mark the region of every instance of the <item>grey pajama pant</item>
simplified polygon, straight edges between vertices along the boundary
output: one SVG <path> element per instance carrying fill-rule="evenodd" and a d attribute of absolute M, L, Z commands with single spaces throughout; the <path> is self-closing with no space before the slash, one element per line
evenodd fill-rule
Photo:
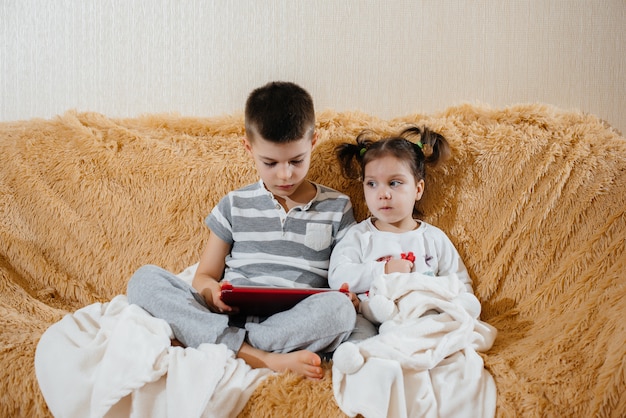
<path fill-rule="evenodd" d="M 355 327 L 356 313 L 348 297 L 339 292 L 328 292 L 316 294 L 306 298 L 291 309 L 257 321 L 246 322 L 245 318 L 211 312 L 203 299 L 194 288 L 168 271 L 154 265 L 146 265 L 138 269 L 131 278 L 128 284 L 127 294 L 129 302 L 138 305 L 155 317 L 163 319 L 169 323 L 176 338 L 187 347 L 197 347 L 203 343 L 223 343 L 237 354 L 244 341 L 255 347 L 264 351 L 285 353 L 304 349 L 320 353 L 333 351 L 348 338 Z"/>

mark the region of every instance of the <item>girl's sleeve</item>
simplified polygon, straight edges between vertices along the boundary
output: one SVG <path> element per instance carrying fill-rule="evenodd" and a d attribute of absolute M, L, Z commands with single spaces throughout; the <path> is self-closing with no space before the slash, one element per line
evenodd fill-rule
<path fill-rule="evenodd" d="M 351 292 L 356 293 L 363 293 L 368 292 L 374 277 L 384 273 L 384 263 L 372 261 L 363 261 L 363 248 L 362 244 L 363 234 L 359 229 L 357 224 L 349 229 L 343 238 L 334 248 L 331 254 L 329 270 L 329 286 L 337 290 L 343 283 L 347 283 Z"/>
<path fill-rule="evenodd" d="M 469 293 L 473 293 L 473 287 L 472 280 L 462 259 L 456 248 L 447 235 L 442 232 L 441 246 L 440 251 L 440 259 L 438 267 L 438 275 L 444 276 L 445 275 L 456 274 L 461 282 L 465 285 L 466 289 Z"/>

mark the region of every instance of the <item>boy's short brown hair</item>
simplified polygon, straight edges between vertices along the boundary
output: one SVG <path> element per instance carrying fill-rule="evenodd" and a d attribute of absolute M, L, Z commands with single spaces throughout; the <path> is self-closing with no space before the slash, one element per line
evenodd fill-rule
<path fill-rule="evenodd" d="M 283 143 L 301 139 L 307 135 L 313 133 L 315 125 L 315 111 L 311 95 L 301 87 L 291 82 L 276 81 L 267 84 L 252 91 L 247 99 L 245 109 L 245 126 L 248 140 L 252 141 L 257 134 L 264 139 L 272 142 Z"/>

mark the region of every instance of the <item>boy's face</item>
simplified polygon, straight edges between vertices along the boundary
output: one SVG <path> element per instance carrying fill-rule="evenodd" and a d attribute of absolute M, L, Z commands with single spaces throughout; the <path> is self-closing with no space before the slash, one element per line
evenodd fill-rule
<path fill-rule="evenodd" d="M 258 173 L 268 190 L 277 197 L 288 198 L 296 195 L 306 178 L 309 169 L 312 149 L 316 141 L 315 132 L 311 138 L 309 134 L 298 140 L 282 143 L 277 143 L 266 140 L 259 135 L 255 135 L 253 139 L 244 138 L 244 146 L 254 160 Z"/>

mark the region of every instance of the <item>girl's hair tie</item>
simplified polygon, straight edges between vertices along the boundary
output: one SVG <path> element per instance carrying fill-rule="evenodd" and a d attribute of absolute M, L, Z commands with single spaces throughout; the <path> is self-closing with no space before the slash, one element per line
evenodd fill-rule
<path fill-rule="evenodd" d="M 365 153 L 367 150 L 367 148 L 363 147 L 362 147 L 359 152 L 360 157 L 363 157 Z"/>
<path fill-rule="evenodd" d="M 423 150 L 423 146 L 424 146 L 422 142 L 420 141 L 422 140 L 419 140 L 413 144 L 417 145 L 416 146 Z"/>

